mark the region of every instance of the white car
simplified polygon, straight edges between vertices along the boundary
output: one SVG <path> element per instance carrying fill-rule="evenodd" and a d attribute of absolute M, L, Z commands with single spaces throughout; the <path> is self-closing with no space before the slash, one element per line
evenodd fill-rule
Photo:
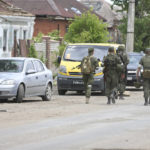
<path fill-rule="evenodd" d="M 0 99 L 3 99 L 14 98 L 17 103 L 22 102 L 23 98 L 26 97 L 35 96 L 39 96 L 43 99 L 41 100 L 47 101 L 51 100 L 53 83 L 53 77 L 52 72 L 48 69 L 46 67 L 39 59 L 32 58 L 16 57 L 11 57 L 7 58 L 0 58 Z"/>

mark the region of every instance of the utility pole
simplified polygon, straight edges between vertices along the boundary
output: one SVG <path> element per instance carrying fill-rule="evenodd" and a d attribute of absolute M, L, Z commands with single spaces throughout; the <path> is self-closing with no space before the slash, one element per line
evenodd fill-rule
<path fill-rule="evenodd" d="M 133 52 L 134 48 L 134 27 L 135 13 L 135 0 L 129 0 L 128 16 L 127 33 L 126 46 L 126 51 L 129 52 Z"/>

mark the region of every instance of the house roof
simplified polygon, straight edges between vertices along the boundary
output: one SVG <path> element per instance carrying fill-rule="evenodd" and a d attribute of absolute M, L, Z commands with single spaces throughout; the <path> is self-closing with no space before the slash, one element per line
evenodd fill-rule
<path fill-rule="evenodd" d="M 94 9 L 97 13 L 98 14 L 106 19 L 109 27 L 112 27 L 114 25 L 114 21 L 118 21 L 122 19 L 123 16 L 124 15 L 118 12 L 115 12 L 117 11 L 111 9 L 111 4 L 107 2 L 104 0 L 90 0 L 92 1 L 86 0 L 80 0 L 82 3 L 89 7 L 93 6 Z M 120 8 L 115 8 L 118 9 Z"/>
<path fill-rule="evenodd" d="M 4 0 L 0 0 L 0 15 L 4 15 L 17 16 L 34 16 L 32 14 L 28 13 L 28 12 L 23 10 L 23 9 L 16 7 L 15 7 L 12 5 L 3 1 Z"/>
<path fill-rule="evenodd" d="M 14 5 L 24 9 L 24 10 L 28 11 L 33 14 L 38 16 L 55 16 L 53 17 L 59 16 L 65 18 L 74 18 L 75 15 L 79 15 L 84 12 L 88 10 L 88 8 L 79 2 L 75 0 L 4 0 Z M 104 21 L 106 20 L 102 17 L 97 14 L 97 16 L 99 16 L 99 18 L 104 20 Z"/>

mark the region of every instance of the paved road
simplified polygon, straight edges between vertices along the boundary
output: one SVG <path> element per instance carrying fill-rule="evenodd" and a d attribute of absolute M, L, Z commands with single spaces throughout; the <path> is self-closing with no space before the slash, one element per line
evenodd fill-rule
<path fill-rule="evenodd" d="M 54 111 L 58 111 L 61 109 L 62 114 L 66 115 L 59 115 L 30 122 L 26 122 L 23 124 L 19 124 L 11 126 L 4 127 L 0 129 L 0 150 L 101 150 L 105 149 L 114 150 L 134 149 L 139 150 L 150 150 L 150 141 L 149 143 L 150 135 L 150 106 L 143 106 L 143 95 L 142 91 L 130 91 L 131 96 L 126 98 L 124 101 L 118 100 L 116 105 L 106 105 L 106 97 L 96 94 L 92 96 L 91 103 L 88 105 L 84 104 L 84 96 L 75 94 L 69 93 L 65 96 L 61 96 L 54 95 L 53 102 L 49 102 L 51 108 L 53 104 L 59 108 Z M 23 107 L 27 103 L 16 106 L 19 107 Z M 34 103 L 33 110 L 37 102 Z M 47 107 L 46 106 L 46 111 L 49 111 Z M 7 106 L 7 104 L 3 104 L 3 106 Z M 14 104 L 10 104 L 11 106 L 16 105 Z M 4 116 L 6 114 L 3 112 Z"/>

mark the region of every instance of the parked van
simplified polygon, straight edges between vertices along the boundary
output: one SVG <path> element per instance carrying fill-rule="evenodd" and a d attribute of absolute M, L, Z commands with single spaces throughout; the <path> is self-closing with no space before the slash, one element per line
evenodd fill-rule
<path fill-rule="evenodd" d="M 66 48 L 60 61 L 60 65 L 57 79 L 57 83 L 58 91 L 59 95 L 63 95 L 68 91 L 75 91 L 80 92 L 84 91 L 84 86 L 82 78 L 81 70 L 76 67 L 81 63 L 82 58 L 88 55 L 88 49 L 89 47 L 93 47 L 94 49 L 94 56 L 98 59 L 100 60 L 100 66 L 96 71 L 94 77 L 94 81 L 92 87 L 92 91 L 100 91 L 104 92 L 105 89 L 102 69 L 101 65 L 101 61 L 102 61 L 104 56 L 106 56 L 108 52 L 108 48 L 112 46 L 115 47 L 116 50 L 119 45 L 119 44 L 98 43 L 97 43 L 76 43 L 72 44 L 68 44 L 68 45 Z"/>

